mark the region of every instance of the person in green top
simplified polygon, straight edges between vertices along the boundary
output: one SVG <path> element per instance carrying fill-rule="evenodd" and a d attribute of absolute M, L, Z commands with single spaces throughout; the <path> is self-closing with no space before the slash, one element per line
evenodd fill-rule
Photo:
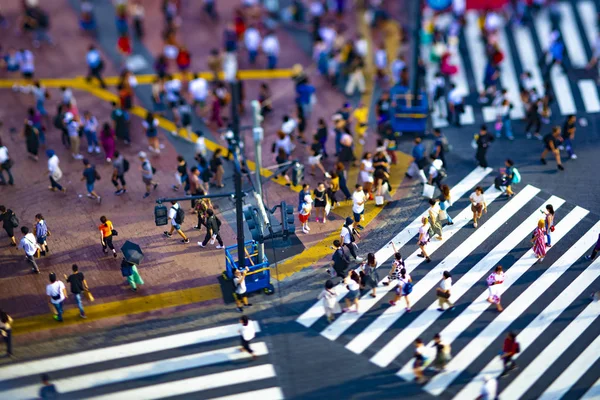
<path fill-rule="evenodd" d="M 129 123 L 129 117 L 126 111 L 121 108 L 122 107 L 115 102 L 112 102 L 113 111 L 111 113 L 111 119 L 113 120 L 114 128 L 117 137 L 123 140 L 125 144 L 130 144 Z"/>

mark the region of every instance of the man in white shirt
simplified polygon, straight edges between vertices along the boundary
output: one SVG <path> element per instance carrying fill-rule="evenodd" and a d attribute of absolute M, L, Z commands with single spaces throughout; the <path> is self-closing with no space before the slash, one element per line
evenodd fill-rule
<path fill-rule="evenodd" d="M 291 135 L 295 132 L 297 126 L 297 122 L 295 118 L 292 118 L 287 115 L 283 115 L 283 122 L 281 127 L 281 131 L 283 131 L 286 135 L 290 136 Z"/>
<path fill-rule="evenodd" d="M 173 231 L 176 231 L 182 238 L 181 242 L 185 244 L 189 243 L 189 239 L 181 229 L 181 225 L 183 222 L 184 214 L 183 210 L 177 201 L 171 201 L 172 205 L 168 212 L 168 217 L 170 221 L 171 226 L 169 231 L 164 231 L 164 235 L 171 238 Z"/>
<path fill-rule="evenodd" d="M 280 47 L 278 39 L 274 31 L 269 31 L 263 40 L 262 47 L 263 51 L 267 57 L 267 69 L 274 69 L 277 64 Z"/>
<path fill-rule="evenodd" d="M 208 86 L 207 81 L 203 78 L 199 77 L 196 72 L 193 76 L 193 80 L 189 82 L 189 91 L 192 97 L 192 106 L 195 112 L 197 106 L 200 106 L 201 110 L 205 108 L 206 103 L 206 99 L 208 95 Z"/>
<path fill-rule="evenodd" d="M 448 121 L 451 125 L 453 122 L 456 126 L 460 126 L 460 116 L 464 111 L 464 98 L 459 89 L 453 82 L 450 86 L 450 90 L 448 94 L 448 111 L 447 115 L 448 117 Z"/>
<path fill-rule="evenodd" d="M 55 273 L 51 272 L 49 275 L 49 279 L 50 283 L 46 287 L 46 293 L 49 298 L 49 304 L 55 308 L 56 314 L 52 317 L 59 322 L 63 322 L 63 304 L 64 300 L 68 297 L 67 293 L 66 288 L 63 282 L 57 279 Z"/>
<path fill-rule="evenodd" d="M 18 246 L 19 249 L 23 249 L 26 255 L 26 259 L 32 266 L 32 272 L 39 274 L 40 273 L 39 268 L 35 260 L 35 256 L 39 248 L 35 236 L 31 233 L 27 227 L 21 227 L 21 231 L 24 236 L 22 238 Z"/>
<path fill-rule="evenodd" d="M 242 351 L 245 351 L 252 355 L 253 360 L 257 358 L 257 357 L 253 350 L 251 349 L 250 345 L 250 341 L 255 338 L 256 334 L 253 322 L 249 320 L 248 316 L 243 315 L 240 319 L 241 326 L 239 332 L 241 337 Z"/>
<path fill-rule="evenodd" d="M 248 50 L 248 55 L 250 64 L 254 64 L 256 60 L 261 43 L 262 39 L 259 32 L 256 27 L 252 25 L 248 28 L 246 30 L 244 34 L 244 42 L 247 52 Z"/>
<path fill-rule="evenodd" d="M 80 145 L 80 140 L 79 133 L 80 125 L 71 112 L 67 112 L 64 117 L 64 121 L 68 134 L 70 142 L 72 155 L 74 159 L 79 160 L 83 159 L 83 156 L 79 153 Z"/>
<path fill-rule="evenodd" d="M 360 238 L 360 234 L 354 230 L 354 222 L 351 217 L 347 217 L 345 223 L 342 228 L 340 234 L 340 240 L 343 246 L 347 247 L 354 258 L 357 262 L 363 261 L 363 257 L 358 257 L 356 251 L 356 245 L 354 244 L 353 237 L 356 236 Z"/>
<path fill-rule="evenodd" d="M 4 176 L 4 172 L 6 172 L 8 176 L 8 184 L 13 186 L 14 180 L 11 171 L 12 166 L 12 162 L 9 156 L 7 147 L 2 145 L 2 141 L 0 138 L 0 185 L 4 185 L 7 183 Z"/>
<path fill-rule="evenodd" d="M 481 389 L 480 394 L 477 398 L 477 400 L 495 400 L 497 396 L 497 388 L 498 384 L 496 379 L 488 375 L 484 375 L 484 383 Z"/>
<path fill-rule="evenodd" d="M 368 43 L 366 39 L 360 34 L 358 34 L 354 42 L 354 49 L 359 56 L 363 59 L 367 57 L 368 51 Z"/>
<path fill-rule="evenodd" d="M 325 44 L 328 52 L 329 51 L 333 48 L 333 47 L 337 34 L 335 30 L 332 26 L 324 26 L 320 28 L 318 33 Z"/>
<path fill-rule="evenodd" d="M 364 193 L 362 185 L 358 184 L 357 183 L 355 191 L 352 196 L 353 205 L 352 208 L 355 223 L 357 223 L 357 228 L 363 229 L 365 228 L 358 224 L 359 222 L 364 221 L 364 214 L 365 204 L 367 200 L 367 195 Z"/>
<path fill-rule="evenodd" d="M 374 56 L 375 60 L 375 65 L 377 69 L 377 75 L 380 79 L 386 76 L 387 72 L 388 62 L 387 52 L 385 48 L 383 42 L 375 52 Z"/>

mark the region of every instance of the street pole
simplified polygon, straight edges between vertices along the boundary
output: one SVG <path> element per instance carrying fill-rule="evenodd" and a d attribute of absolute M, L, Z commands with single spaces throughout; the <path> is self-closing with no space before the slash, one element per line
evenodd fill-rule
<path fill-rule="evenodd" d="M 234 178 L 235 202 L 237 229 L 238 267 L 243 267 L 245 263 L 244 221 L 243 212 L 243 201 L 242 178 L 240 154 L 240 132 L 239 109 L 240 96 L 238 83 L 235 78 L 230 80 L 231 96 L 231 113 L 232 129 L 234 136 L 233 150 L 234 156 Z"/>
<path fill-rule="evenodd" d="M 253 139 L 255 147 L 255 154 L 256 186 L 258 206 L 264 219 L 266 217 L 268 218 L 264 210 L 264 208 L 261 175 L 262 163 L 262 141 L 264 136 L 264 132 L 261 123 L 263 118 L 261 114 L 261 108 L 260 104 L 256 99 L 251 102 L 253 117 Z M 262 262 L 264 258 L 264 243 L 260 243 L 258 247 L 258 254 L 260 262 Z M 270 220 L 266 219 L 264 222 L 268 226 Z"/>
<path fill-rule="evenodd" d="M 419 90 L 418 86 L 419 78 L 419 69 L 418 64 L 420 53 L 420 35 L 422 19 L 422 0 L 417 0 L 413 2 L 414 10 L 413 24 L 414 22 L 413 31 L 412 62 L 411 71 L 411 84 L 410 89 L 413 96 L 412 98 L 416 100 L 418 98 Z"/>

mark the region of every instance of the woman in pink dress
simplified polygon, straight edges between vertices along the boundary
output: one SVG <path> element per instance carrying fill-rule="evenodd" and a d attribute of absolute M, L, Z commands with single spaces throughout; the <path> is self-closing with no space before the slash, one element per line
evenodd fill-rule
<path fill-rule="evenodd" d="M 505 277 L 502 267 L 498 265 L 495 270 L 492 274 L 488 276 L 487 280 L 488 290 L 488 296 L 487 301 L 493 304 L 495 304 L 498 312 L 504 311 L 501 304 L 501 293 L 502 284 L 504 283 Z"/>
<path fill-rule="evenodd" d="M 545 221 L 546 220 L 542 219 L 538 221 L 538 226 L 535 230 L 531 241 L 533 244 L 533 250 L 536 256 L 539 260 L 541 262 L 546 254 L 546 236 Z"/>
<path fill-rule="evenodd" d="M 106 157 L 107 162 L 111 162 L 112 158 L 114 157 L 115 147 L 115 134 L 108 123 L 104 123 L 100 136 L 100 142 L 104 150 Z"/>

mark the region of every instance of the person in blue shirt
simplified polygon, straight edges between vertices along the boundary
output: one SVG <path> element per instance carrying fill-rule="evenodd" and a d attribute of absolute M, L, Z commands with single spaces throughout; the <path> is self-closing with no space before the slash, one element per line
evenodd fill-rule
<path fill-rule="evenodd" d="M 94 190 L 94 186 L 95 182 L 100 178 L 94 166 L 86 159 L 82 160 L 85 167 L 81 181 L 86 181 L 87 197 L 94 199 L 100 204 L 101 198 Z"/>
<path fill-rule="evenodd" d="M 431 156 L 434 159 L 439 159 L 442 161 L 443 165 L 447 171 L 448 167 L 445 156 L 445 149 L 447 146 L 447 139 L 443 135 L 440 129 L 435 128 L 433 132 L 435 137 L 435 140 L 432 151 Z"/>
<path fill-rule="evenodd" d="M 412 179 L 416 173 L 423 184 L 428 181 L 423 170 L 429 163 L 427 158 L 425 155 L 425 147 L 422 143 L 422 139 L 418 136 L 414 141 L 415 145 L 413 148 L 412 153 L 413 161 L 405 175 L 411 179 Z"/>
<path fill-rule="evenodd" d="M 59 398 L 59 393 L 56 388 L 54 384 L 50 383 L 50 379 L 47 373 L 41 376 L 41 380 L 43 385 L 39 391 L 39 398 L 46 400 L 53 400 Z"/>
<path fill-rule="evenodd" d="M 86 59 L 89 70 L 86 80 L 89 82 L 91 81 L 92 77 L 96 78 L 99 82 L 102 88 L 106 88 L 106 85 L 102 78 L 101 74 L 104 67 L 103 61 L 99 52 L 94 45 L 90 45 L 87 52 Z"/>
<path fill-rule="evenodd" d="M 302 190 L 303 191 L 299 192 L 298 199 L 298 211 L 299 213 L 302 209 L 302 206 L 304 202 L 304 199 L 306 195 L 311 195 L 310 190 L 310 185 L 305 183 L 306 184 L 303 184 Z"/>
<path fill-rule="evenodd" d="M 312 103 L 311 101 L 312 97 L 315 93 L 315 87 L 309 84 L 308 80 L 305 81 L 296 86 L 296 102 L 302 109 L 304 117 L 308 119 L 312 111 Z"/>

